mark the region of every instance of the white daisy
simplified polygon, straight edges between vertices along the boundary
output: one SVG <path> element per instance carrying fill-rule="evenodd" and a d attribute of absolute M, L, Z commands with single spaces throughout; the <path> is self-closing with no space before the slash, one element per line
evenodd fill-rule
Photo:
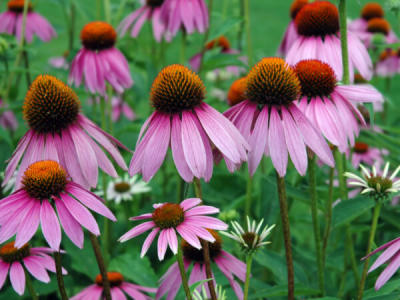
<path fill-rule="evenodd" d="M 361 194 L 367 194 L 375 198 L 376 201 L 381 199 L 386 200 L 390 194 L 397 193 L 400 189 L 400 179 L 395 178 L 400 170 L 400 166 L 388 177 L 389 163 L 386 163 L 383 171 L 379 172 L 375 166 L 373 166 L 371 171 L 362 165 L 360 165 L 362 172 L 362 177 L 347 171 L 344 175 L 354 181 L 349 181 L 349 185 L 359 187 L 361 188 Z"/>
<path fill-rule="evenodd" d="M 122 201 L 132 200 L 132 196 L 136 194 L 148 193 L 151 189 L 148 184 L 143 181 L 139 179 L 138 175 L 133 176 L 130 179 L 126 173 L 123 178 L 118 178 L 115 180 L 109 182 L 107 189 L 107 199 L 114 200 L 118 205 Z"/>
<path fill-rule="evenodd" d="M 251 221 L 247 215 L 247 230 L 246 232 L 239 223 L 235 221 L 231 222 L 232 226 L 233 226 L 234 230 L 229 233 L 227 232 L 220 232 L 223 234 L 239 242 L 244 250 L 247 252 L 255 251 L 259 248 L 272 242 L 266 241 L 265 240 L 275 226 L 275 224 L 271 226 L 266 225 L 260 234 L 261 228 L 264 220 L 263 219 L 257 224 L 255 220 Z"/>

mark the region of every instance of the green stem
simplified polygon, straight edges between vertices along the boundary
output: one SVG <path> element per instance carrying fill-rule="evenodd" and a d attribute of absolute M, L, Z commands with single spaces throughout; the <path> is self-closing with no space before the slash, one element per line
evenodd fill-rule
<path fill-rule="evenodd" d="M 248 178 L 246 190 L 245 209 L 245 215 L 247 216 L 251 216 L 251 208 L 252 200 L 253 182 L 253 178 L 249 173 Z"/>
<path fill-rule="evenodd" d="M 251 269 L 253 257 L 253 254 L 249 254 L 246 261 L 246 277 L 244 291 L 244 296 L 243 300 L 247 300 L 248 298 L 249 289 L 250 285 Z"/>
<path fill-rule="evenodd" d="M 371 253 L 372 245 L 373 244 L 376 231 L 379 217 L 382 204 L 381 202 L 378 202 L 375 206 L 373 213 L 372 223 L 371 224 L 369 238 L 366 253 L 367 254 Z M 367 274 L 369 261 L 369 257 L 364 261 L 364 265 L 361 279 L 358 292 L 358 296 L 357 298 L 358 300 L 362 300 Z"/>
<path fill-rule="evenodd" d="M 280 213 L 281 217 L 285 248 L 286 260 L 287 267 L 288 289 L 288 300 L 294 300 L 294 269 L 293 262 L 291 241 L 290 234 L 290 227 L 288 211 L 285 182 L 284 178 L 280 177 L 278 173 L 276 173 L 277 186 L 279 202 L 280 206 Z"/>
<path fill-rule="evenodd" d="M 203 252 L 204 263 L 206 271 L 206 276 L 208 280 L 208 285 L 211 297 L 211 300 L 217 300 L 216 290 L 215 289 L 213 276 L 211 266 L 211 262 L 209 248 L 209 244 L 207 241 L 200 239 L 201 243 Z M 201 183 L 199 178 L 194 178 L 193 182 L 195 190 L 195 193 L 196 197 L 202 200 L 202 196 L 203 196 L 202 192 Z"/>
<path fill-rule="evenodd" d="M 333 190 L 334 174 L 335 170 L 334 168 L 330 168 L 329 179 L 329 185 L 328 200 L 326 204 L 326 208 L 325 217 L 326 221 L 323 242 L 322 254 L 323 260 L 323 264 L 325 267 L 326 253 L 327 247 L 331 229 L 332 221 L 332 214 L 333 194 Z"/>
<path fill-rule="evenodd" d="M 346 4 L 346 0 L 339 0 L 339 11 L 340 29 L 341 47 L 342 51 L 342 55 L 343 77 L 343 83 L 345 84 L 349 84 L 350 82 L 349 71 L 349 58 L 348 51 L 347 30 L 347 21 Z"/>
<path fill-rule="evenodd" d="M 246 31 L 247 52 L 248 60 L 248 65 L 251 66 L 252 66 L 253 60 L 253 52 L 251 36 L 250 16 L 250 0 L 244 0 L 244 20 Z"/>
<path fill-rule="evenodd" d="M 30 87 L 32 80 L 31 81 L 30 67 L 28 54 L 26 50 L 24 50 L 23 53 L 23 57 L 25 68 L 26 80 L 28 89 Z"/>
<path fill-rule="evenodd" d="M 316 170 L 315 172 L 316 165 L 315 161 L 317 157 L 312 153 L 308 155 L 313 157 L 309 158 L 309 165 L 308 169 L 309 175 L 309 184 L 310 188 L 311 204 L 312 218 L 314 234 L 316 254 L 316 260 L 318 272 L 318 279 L 319 287 L 322 297 L 324 294 L 324 275 L 323 260 L 321 250 L 321 246 L 320 227 L 318 217 L 317 197 L 316 184 Z"/>
<path fill-rule="evenodd" d="M 56 269 L 56 274 L 59 290 L 61 297 L 62 300 L 68 300 L 68 297 L 65 288 L 65 286 L 63 278 L 62 269 L 61 256 L 60 252 L 54 252 L 54 256 Z"/>
<path fill-rule="evenodd" d="M 180 176 L 178 172 L 177 177 L 178 182 L 177 199 L 177 203 L 179 203 L 183 201 L 184 199 L 184 194 L 185 182 Z"/>
<path fill-rule="evenodd" d="M 179 270 L 181 275 L 182 280 L 182 284 L 186 295 L 186 299 L 188 300 L 192 300 L 192 298 L 190 288 L 188 282 L 186 271 L 185 272 L 183 257 L 182 253 L 182 249 L 179 242 L 177 260 L 179 266 Z"/>
<path fill-rule="evenodd" d="M 125 9 L 127 8 L 126 5 L 128 1 L 129 0 L 122 0 L 119 2 L 120 4 L 118 8 L 117 13 L 114 14 L 114 19 L 117 23 L 118 22 L 121 20 L 121 17 Z"/>
<path fill-rule="evenodd" d="M 31 295 L 32 300 L 39 300 L 39 297 L 35 290 L 30 276 L 24 267 L 25 276 L 26 280 L 26 286 L 28 290 L 30 295 Z"/>
<path fill-rule="evenodd" d="M 182 65 L 185 65 L 186 61 L 186 51 L 187 39 L 187 35 L 186 31 L 182 30 L 181 42 L 180 55 L 180 61 Z"/>
<path fill-rule="evenodd" d="M 202 46 L 200 62 L 199 67 L 198 74 L 202 74 L 201 73 L 203 66 L 203 62 L 206 49 L 206 47 L 205 47 L 208 41 L 210 31 L 212 15 L 213 5 L 213 0 L 209 0 L 208 8 L 209 12 L 209 22 L 208 26 L 204 35 L 204 40 Z"/>
<path fill-rule="evenodd" d="M 101 13 L 102 1 L 100 0 L 96 0 L 96 18 L 99 22 L 101 19 L 101 15 L 102 15 Z"/>
<path fill-rule="evenodd" d="M 114 108 L 112 108 L 113 90 L 112 86 L 109 84 L 107 84 L 107 100 L 108 98 L 107 105 L 107 110 L 109 122 L 108 123 L 108 133 L 112 134 L 113 130 L 112 110 Z"/>
<path fill-rule="evenodd" d="M 104 0 L 104 9 L 105 21 L 110 24 L 111 22 L 111 9 L 110 0 Z"/>
<path fill-rule="evenodd" d="M 238 50 L 241 52 L 243 48 L 243 28 L 242 23 L 239 27 L 238 34 Z M 245 0 L 239 0 L 240 10 L 240 17 L 244 22 L 245 18 Z"/>
<path fill-rule="evenodd" d="M 68 23 L 69 23 L 68 34 L 68 48 L 70 53 L 71 53 L 74 47 L 75 28 L 75 23 L 76 17 L 75 19 L 76 13 L 75 3 L 71 2 L 70 9 L 70 19 Z"/>
<path fill-rule="evenodd" d="M 110 283 L 107 275 L 107 271 L 101 251 L 98 239 L 95 235 L 89 232 L 89 235 L 92 246 L 96 259 L 102 279 L 104 296 L 106 300 L 112 300 L 110 290 Z"/>

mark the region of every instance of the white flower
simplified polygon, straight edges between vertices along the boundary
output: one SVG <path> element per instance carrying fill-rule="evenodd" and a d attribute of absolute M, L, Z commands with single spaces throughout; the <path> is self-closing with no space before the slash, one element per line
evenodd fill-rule
<path fill-rule="evenodd" d="M 400 180 L 395 178 L 400 170 L 400 166 L 394 171 L 390 177 L 388 176 L 389 164 L 390 163 L 386 163 L 383 172 L 378 172 L 376 166 L 372 166 L 372 172 L 362 165 L 360 165 L 362 172 L 362 177 L 352 173 L 347 172 L 343 175 L 355 181 L 350 181 L 348 185 L 354 186 L 361 187 L 361 194 L 368 194 L 376 199 L 385 198 L 392 193 L 397 193 L 400 189 Z"/>
<path fill-rule="evenodd" d="M 232 226 L 233 226 L 234 230 L 229 233 L 227 232 L 220 232 L 223 234 L 239 242 L 242 246 L 245 251 L 254 251 L 261 247 L 270 243 L 271 242 L 265 240 L 275 226 L 275 224 L 271 226 L 266 225 L 263 230 L 259 233 L 261 229 L 264 220 L 263 219 L 257 224 L 255 220 L 251 221 L 247 215 L 247 231 L 245 231 L 239 223 L 235 221 L 231 222 Z"/>
<path fill-rule="evenodd" d="M 118 205 L 121 201 L 125 201 L 132 200 L 132 195 L 139 194 L 148 192 L 152 189 L 143 181 L 139 179 L 138 175 L 136 175 L 131 178 L 130 179 L 126 173 L 123 178 L 119 178 L 113 181 L 109 182 L 107 189 L 107 199 L 114 200 Z"/>
<path fill-rule="evenodd" d="M 205 288 L 205 285 L 203 285 L 202 288 L 201 293 L 196 289 L 193 294 L 193 299 L 196 300 L 207 300 L 210 298 L 207 296 L 207 292 Z M 222 286 L 218 285 L 215 286 L 215 287 L 218 300 L 227 300 L 226 293 L 222 288 Z"/>

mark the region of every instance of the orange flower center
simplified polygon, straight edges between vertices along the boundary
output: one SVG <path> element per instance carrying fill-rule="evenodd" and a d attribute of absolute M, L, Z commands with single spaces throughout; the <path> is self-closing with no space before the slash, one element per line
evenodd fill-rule
<path fill-rule="evenodd" d="M 299 11 L 295 19 L 295 21 L 297 28 L 299 34 L 305 36 L 321 36 L 332 35 L 337 33 L 339 29 L 339 16 L 338 11 L 335 5 L 327 1 L 318 1 L 306 5 Z"/>
<path fill-rule="evenodd" d="M 83 46 L 87 49 L 96 51 L 111 48 L 115 45 L 117 34 L 114 28 L 109 24 L 105 22 L 99 21 L 95 21 L 85 25 L 82 30 L 80 36 Z"/>
<path fill-rule="evenodd" d="M 375 18 L 383 18 L 384 16 L 384 11 L 382 7 L 379 3 L 375 2 L 370 2 L 372 3 L 367 3 L 363 8 L 361 12 L 361 16 L 363 19 L 368 21 L 369 20 Z"/>
<path fill-rule="evenodd" d="M 123 275 L 121 273 L 117 272 L 107 272 L 107 277 L 109 281 L 111 287 L 119 286 L 123 283 L 124 279 Z M 103 276 L 102 278 L 101 274 L 98 274 L 95 279 L 95 283 L 100 286 L 103 286 Z"/>
<path fill-rule="evenodd" d="M 308 0 L 294 0 L 291 5 L 290 8 L 290 15 L 293 20 L 295 19 L 298 13 L 304 6 L 308 4 Z"/>
<path fill-rule="evenodd" d="M 175 228 L 179 225 L 184 221 L 184 212 L 182 208 L 179 204 L 170 203 L 166 203 L 161 206 L 155 209 L 155 210 L 152 215 L 152 218 L 154 222 L 158 227 L 162 229 L 171 228 Z"/>
<path fill-rule="evenodd" d="M 80 103 L 78 97 L 73 90 L 61 81 L 54 77 L 49 75 L 39 75 L 32 83 L 26 95 L 23 107 L 23 112 L 24 118 L 27 122 L 30 128 L 40 133 L 51 133 L 60 132 L 76 121 L 80 107 Z"/>
<path fill-rule="evenodd" d="M 383 61 L 392 56 L 394 56 L 398 54 L 393 50 L 394 49 L 388 48 L 386 49 L 381 53 L 379 57 L 379 61 Z"/>
<path fill-rule="evenodd" d="M 30 255 L 30 248 L 29 244 L 26 244 L 22 247 L 18 249 L 14 247 L 15 242 L 14 241 L 6 244 L 0 248 L 0 257 L 4 262 L 11 263 L 16 261 L 20 261 L 24 258 Z"/>
<path fill-rule="evenodd" d="M 360 142 L 356 142 L 353 149 L 355 153 L 363 154 L 367 152 L 368 152 L 369 147 L 368 144 Z"/>
<path fill-rule="evenodd" d="M 214 49 L 212 48 L 218 47 L 222 48 L 223 51 L 229 50 L 230 48 L 230 43 L 228 39 L 224 36 L 220 36 L 222 37 L 217 38 L 206 44 L 206 49 L 209 50 Z"/>
<path fill-rule="evenodd" d="M 333 69 L 329 65 L 318 60 L 303 60 L 298 63 L 295 67 L 295 71 L 300 81 L 301 87 L 302 95 L 310 97 L 323 96 L 329 96 L 333 91 L 335 87 L 337 82 Z"/>
<path fill-rule="evenodd" d="M 159 7 L 163 4 L 164 0 L 146 0 L 146 5 L 148 6 L 155 7 Z"/>
<path fill-rule="evenodd" d="M 23 0 L 10 0 L 7 5 L 9 11 L 11 11 L 17 13 L 21 13 L 23 12 L 24 4 L 25 1 Z M 30 2 L 28 5 L 28 11 L 32 11 L 32 5 Z"/>
<path fill-rule="evenodd" d="M 184 240 L 182 240 L 181 244 L 183 252 L 183 254 L 185 258 L 190 260 L 191 261 L 197 262 L 204 263 L 203 249 L 197 249 L 192 246 Z M 220 253 L 222 249 L 222 240 L 218 233 L 215 231 L 208 229 L 207 229 L 212 235 L 215 239 L 215 243 L 208 243 L 209 247 L 209 251 L 211 260 L 212 260 L 217 257 Z"/>
<path fill-rule="evenodd" d="M 390 31 L 391 28 L 389 23 L 385 19 L 379 18 L 373 18 L 368 21 L 367 30 L 368 32 L 373 33 L 380 33 L 386 35 L 388 35 Z"/>
<path fill-rule="evenodd" d="M 264 58 L 254 66 L 250 71 L 247 77 L 247 83 L 246 94 L 248 99 L 261 105 L 275 105 L 279 106 L 284 105 L 288 105 L 298 98 L 300 91 L 300 82 L 294 70 L 281 58 Z"/>
<path fill-rule="evenodd" d="M 65 189 L 67 182 L 67 173 L 57 162 L 48 160 L 46 161 L 39 161 L 32 164 L 27 168 L 22 179 L 22 183 L 26 192 L 32 197 L 36 199 L 49 199 L 52 195 L 56 196 Z"/>
<path fill-rule="evenodd" d="M 246 95 L 247 81 L 247 77 L 242 77 L 242 78 L 235 80 L 232 84 L 229 90 L 227 98 L 230 106 L 233 106 L 243 101 L 247 98 Z"/>
<path fill-rule="evenodd" d="M 185 110 L 189 110 L 199 105 L 205 97 L 205 87 L 202 81 L 198 75 L 186 67 L 178 64 L 174 64 L 166 67 L 157 75 L 152 85 L 150 96 L 150 100 L 155 109 L 162 112 L 171 113 L 177 113 Z"/>
<path fill-rule="evenodd" d="M 368 82 L 361 74 L 357 73 L 354 76 L 354 83 L 357 84 L 364 84 Z"/>

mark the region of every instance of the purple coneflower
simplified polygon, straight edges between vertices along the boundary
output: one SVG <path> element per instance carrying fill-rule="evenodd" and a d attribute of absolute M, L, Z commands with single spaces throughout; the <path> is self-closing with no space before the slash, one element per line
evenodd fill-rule
<path fill-rule="evenodd" d="M 392 77 L 397 73 L 399 72 L 400 62 L 400 51 L 395 51 L 390 48 L 386 48 L 380 55 L 377 63 L 376 64 L 376 73 L 378 76 L 385 77 Z"/>
<path fill-rule="evenodd" d="M 155 293 L 157 289 L 153 288 L 145 287 L 130 283 L 126 281 L 121 273 L 117 272 L 108 272 L 107 275 L 111 288 L 111 296 L 113 300 L 122 300 L 126 299 L 125 294 L 129 295 L 132 299 L 137 300 L 151 300 L 152 298 L 142 292 Z M 103 299 L 103 282 L 101 274 L 98 274 L 95 279 L 95 284 L 91 285 L 83 290 L 78 294 L 71 298 L 71 300 L 85 300 L 89 299 L 94 300 L 99 300 Z"/>
<path fill-rule="evenodd" d="M 22 31 L 24 0 L 12 0 L 7 3 L 8 10 L 0 14 L 0 33 L 6 33 L 16 36 L 19 41 Z M 34 12 L 30 2 L 28 5 L 28 11 L 26 21 L 25 38 L 27 42 L 31 43 L 35 34 L 43 41 L 47 42 L 56 36 L 56 32 L 48 21 L 38 13 Z"/>
<path fill-rule="evenodd" d="M 112 120 L 115 122 L 119 120 L 122 115 L 127 119 L 131 121 L 135 120 L 136 119 L 136 115 L 135 113 L 129 105 L 123 100 L 121 96 L 115 96 L 111 98 L 112 112 Z"/>
<path fill-rule="evenodd" d="M 196 197 L 184 200 L 181 204 L 169 203 L 162 203 L 153 205 L 155 212 L 145 214 L 135 217 L 130 218 L 130 220 L 141 220 L 150 219 L 150 220 L 135 227 L 122 236 L 118 241 L 124 242 L 152 229 L 145 241 L 142 248 L 141 254 L 142 258 L 146 253 L 157 234 L 160 234 L 158 241 L 158 258 L 163 261 L 168 245 L 175 255 L 177 254 L 178 246 L 177 232 L 191 245 L 197 249 L 201 249 L 200 238 L 210 242 L 215 242 L 214 237 L 205 229 L 226 230 L 228 225 L 217 219 L 205 215 L 218 213 L 220 209 L 210 206 L 199 205 L 202 201 Z"/>
<path fill-rule="evenodd" d="M 302 60 L 294 68 L 300 81 L 302 96 L 298 104 L 299 109 L 304 113 L 314 126 L 316 126 L 329 141 L 332 144 L 338 147 L 341 152 L 347 151 L 349 141 L 351 146 L 354 145 L 355 137 L 359 134 L 360 128 L 357 117 L 364 126 L 365 121 L 361 113 L 357 108 L 357 104 L 367 102 L 383 102 L 383 96 L 374 88 L 370 85 L 338 85 L 334 71 L 328 64 L 317 60 Z"/>
<path fill-rule="evenodd" d="M 125 35 L 129 28 L 132 27 L 131 32 L 131 37 L 137 37 L 143 25 L 146 20 L 151 20 L 153 29 L 153 33 L 156 40 L 160 42 L 164 35 L 165 39 L 169 40 L 169 36 L 166 32 L 166 27 L 164 23 L 161 19 L 161 7 L 165 0 L 145 0 L 142 7 L 128 15 L 121 23 L 118 28 L 118 33 L 119 31 L 121 35 Z"/>
<path fill-rule="evenodd" d="M 384 39 L 387 44 L 391 44 L 397 42 L 398 40 L 397 36 L 391 28 L 391 27 L 388 21 L 382 18 L 374 18 L 369 20 L 367 24 L 367 28 L 365 32 L 357 32 L 358 37 L 361 39 L 367 48 L 371 48 L 372 47 L 371 43 L 374 35 L 379 34 L 383 35 Z"/>
<path fill-rule="evenodd" d="M 177 34 L 178 30 L 182 28 L 187 34 L 192 34 L 196 30 L 201 33 L 205 32 L 209 24 L 209 19 L 208 10 L 204 0 L 164 0 L 161 10 L 161 19 L 164 23 L 169 34 L 173 36 Z"/>
<path fill-rule="evenodd" d="M 40 248 L 32 248 L 29 244 L 25 244 L 18 248 L 15 247 L 14 242 L 10 242 L 0 247 L 0 290 L 3 286 L 8 274 L 10 274 L 10 281 L 13 288 L 21 297 L 24 293 L 25 287 L 25 268 L 34 277 L 38 280 L 47 283 L 51 281 L 47 271 L 56 272 L 55 262 L 52 257 L 48 255 L 54 251 L 50 249 L 42 247 Z M 67 274 L 66 270 L 62 269 L 62 274 Z"/>
<path fill-rule="evenodd" d="M 246 94 L 245 94 L 247 86 L 247 76 L 238 79 L 233 82 L 228 92 L 227 97 L 227 101 L 229 105 L 229 106 L 233 106 L 245 100 L 246 100 Z"/>
<path fill-rule="evenodd" d="M 0 244 L 16 234 L 15 247 L 20 248 L 31 239 L 36 232 L 40 223 L 44 237 L 52 249 L 59 250 L 62 235 L 60 227 L 60 223 L 66 234 L 77 247 L 83 248 L 84 238 L 81 225 L 95 235 L 100 235 L 99 228 L 95 219 L 89 211 L 89 209 L 114 221 L 116 220 L 111 211 L 103 204 L 103 200 L 76 183 L 70 181 L 66 172 L 56 161 L 39 161 L 27 167 L 22 180 L 22 187 L 9 196 L 0 201 Z"/>
<path fill-rule="evenodd" d="M 332 67 L 335 72 L 338 79 L 341 80 L 343 75 L 343 70 L 341 54 L 341 43 L 339 37 L 339 16 L 338 11 L 335 5 L 327 1 L 317 1 L 306 5 L 300 10 L 296 17 L 295 21 L 299 37 L 292 45 L 286 56 L 286 60 L 290 65 L 294 65 L 298 62 L 305 59 L 317 59 L 327 63 Z M 348 38 L 350 76 L 352 80 L 354 76 L 354 70 L 356 68 L 365 79 L 370 80 L 372 76 L 372 63 L 366 48 L 358 37 L 349 31 Z"/>
<path fill-rule="evenodd" d="M 228 280 L 238 299 L 243 300 L 243 292 L 235 277 L 244 283 L 246 275 L 246 264 L 239 260 L 235 257 L 222 249 L 222 239 L 216 231 L 209 230 L 215 240 L 214 242 L 209 244 L 210 256 L 211 260 L 218 268 Z M 193 264 L 189 279 L 189 285 L 192 285 L 200 281 L 207 280 L 207 278 L 202 250 L 197 249 L 184 240 L 182 240 L 181 246 L 183 250 L 183 257 L 185 270 L 187 271 L 192 264 Z M 181 275 L 180 275 L 178 263 L 176 261 L 166 272 L 161 278 L 161 281 L 156 294 L 156 300 L 160 299 L 167 293 L 167 300 L 174 299 L 182 283 Z M 208 295 L 209 295 L 209 289 L 207 283 L 203 283 L 196 289 L 200 292 L 203 285 L 205 287 Z"/>
<path fill-rule="evenodd" d="M 365 4 L 361 11 L 361 13 L 360 18 L 356 19 L 349 24 L 348 26 L 349 30 L 357 32 L 365 32 L 367 29 L 368 25 L 368 21 L 374 18 L 383 18 L 385 13 L 380 3 L 374 2 L 370 2 Z"/>
<path fill-rule="evenodd" d="M 234 106 L 224 113 L 237 127 L 250 144 L 252 150 L 249 154 L 249 171 L 252 176 L 257 168 L 264 153 L 271 157 L 273 165 L 282 178 L 286 173 L 289 153 L 293 163 L 300 174 L 305 175 L 308 161 L 306 147 L 308 147 L 313 151 L 326 163 L 333 166 L 333 158 L 330 148 L 321 135 L 295 104 L 300 95 L 300 82 L 294 70 L 280 58 L 264 58 L 253 67 L 247 76 L 247 86 L 246 91 L 247 99 Z"/>
<path fill-rule="evenodd" d="M 107 81 L 118 93 L 122 93 L 125 89 L 130 88 L 133 84 L 128 63 L 123 54 L 114 46 L 116 42 L 117 35 L 115 30 L 110 24 L 99 21 L 89 23 L 83 27 L 80 37 L 83 47 L 77 54 L 72 62 L 69 77 L 69 82 L 79 86 L 84 78 L 86 88 L 88 88 L 90 92 L 95 93 L 105 94 Z"/>
<path fill-rule="evenodd" d="M 16 130 L 18 126 L 18 122 L 15 115 L 12 110 L 6 110 L 6 105 L 2 99 L 0 97 L 0 109 L 5 109 L 4 111 L 0 113 L 0 126 L 1 126 L 5 129 L 11 130 L 14 131 Z"/>
<path fill-rule="evenodd" d="M 290 14 L 291 20 L 284 34 L 284 36 L 279 47 L 278 52 L 279 55 L 286 56 L 290 48 L 294 42 L 298 37 L 297 29 L 296 26 L 295 21 L 294 21 L 298 13 L 305 5 L 309 3 L 308 0 L 294 0 L 291 5 L 290 10 Z"/>
<path fill-rule="evenodd" d="M 186 182 L 191 182 L 194 177 L 203 178 L 207 181 L 211 179 L 213 168 L 213 146 L 221 152 L 225 158 L 237 164 L 247 160 L 248 144 L 232 123 L 221 114 L 203 101 L 205 97 L 205 87 L 198 75 L 182 65 L 172 65 L 163 69 L 154 80 L 151 91 L 150 101 L 156 110 L 149 118 L 142 127 L 135 152 L 132 159 L 129 169 L 130 174 L 142 173 L 145 182 L 150 180 L 162 164 L 169 146 L 171 146 L 175 164 L 180 175 Z"/>
<path fill-rule="evenodd" d="M 58 162 L 63 166 L 74 181 L 85 187 L 96 187 L 99 167 L 105 172 L 112 176 L 117 178 L 117 173 L 109 159 L 100 146 L 102 146 L 123 169 L 128 169 L 116 145 L 126 148 L 117 140 L 102 130 L 80 112 L 80 101 L 73 90 L 55 77 L 47 75 L 40 75 L 35 79 L 26 95 L 23 110 L 24 117 L 30 128 L 20 141 L 9 162 L 6 169 L 4 183 L 5 184 L 13 174 L 21 160 L 18 173 L 16 187 L 20 187 L 22 174 L 29 165 L 37 161 L 50 159 Z"/>
<path fill-rule="evenodd" d="M 372 147 L 365 143 L 357 141 L 354 145 L 351 156 L 351 162 L 354 168 L 358 168 L 361 163 L 372 166 L 374 164 L 383 165 L 384 160 L 383 159 L 383 155 L 387 154 L 387 151 Z M 347 156 L 351 155 L 350 154 L 350 149 L 346 151 Z"/>

